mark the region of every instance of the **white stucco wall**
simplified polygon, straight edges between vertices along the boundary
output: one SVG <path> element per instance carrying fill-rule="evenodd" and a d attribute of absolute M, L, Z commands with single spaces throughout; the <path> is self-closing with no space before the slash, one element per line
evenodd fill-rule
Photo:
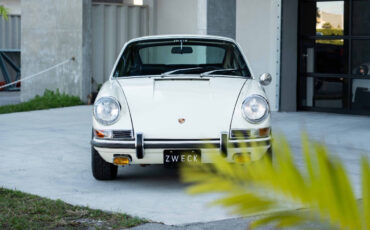
<path fill-rule="evenodd" d="M 279 97 L 280 53 L 280 4 L 281 0 L 237 0 L 236 39 L 242 47 L 249 61 L 254 74 L 257 76 L 265 72 L 271 73 L 273 79 L 272 83 L 266 87 L 266 92 L 271 104 L 271 109 L 275 111 L 279 109 Z"/>
<path fill-rule="evenodd" d="M 157 27 L 157 33 L 160 34 L 177 34 L 175 33 L 196 34 L 197 32 L 197 11 L 198 5 L 197 0 L 158 0 L 157 11 L 158 20 Z"/>
<path fill-rule="evenodd" d="M 196 34 L 199 32 L 198 11 L 198 0 L 155 0 L 157 1 L 149 0 L 144 0 L 144 4 L 148 6 L 149 10 L 149 33 L 153 35 L 160 34 Z M 205 0 L 199 0 L 200 3 Z"/>

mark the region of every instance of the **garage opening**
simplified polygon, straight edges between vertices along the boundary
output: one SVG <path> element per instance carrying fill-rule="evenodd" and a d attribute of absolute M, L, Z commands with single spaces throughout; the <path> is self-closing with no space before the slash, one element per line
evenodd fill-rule
<path fill-rule="evenodd" d="M 20 44 L 21 38 L 20 40 L 21 17 L 18 15 L 9 15 L 7 20 L 0 16 L 0 86 L 5 85 L 20 79 Z M 7 91 L 20 91 L 20 84 L 14 85 L 1 89 L 0 90 Z"/>

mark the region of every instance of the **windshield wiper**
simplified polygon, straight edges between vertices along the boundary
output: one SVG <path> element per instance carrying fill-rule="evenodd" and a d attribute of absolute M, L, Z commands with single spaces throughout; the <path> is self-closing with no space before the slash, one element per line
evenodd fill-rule
<path fill-rule="evenodd" d="M 202 73 L 200 76 L 202 77 L 211 75 L 211 74 L 219 72 L 228 72 L 237 71 L 246 70 L 244 69 L 231 68 L 227 69 L 218 69 Z"/>
<path fill-rule="evenodd" d="M 187 71 L 199 69 L 202 69 L 202 67 L 193 67 L 191 68 L 187 68 L 177 69 L 169 71 L 166 72 L 161 74 L 161 78 L 162 77 L 173 74 L 177 72 L 183 71 Z"/>

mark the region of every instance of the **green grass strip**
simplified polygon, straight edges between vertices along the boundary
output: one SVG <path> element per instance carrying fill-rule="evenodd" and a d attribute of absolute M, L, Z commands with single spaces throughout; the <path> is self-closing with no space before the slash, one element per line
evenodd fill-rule
<path fill-rule="evenodd" d="M 61 94 L 58 89 L 56 92 L 49 90 L 45 90 L 44 95 L 42 96 L 37 96 L 29 101 L 25 102 L 19 104 L 11 105 L 0 106 L 0 114 L 29 111 L 55 108 L 73 106 L 80 105 L 84 104 L 79 97 L 67 95 L 68 94 Z"/>
<path fill-rule="evenodd" d="M 131 227 L 145 223 L 145 220 L 123 214 L 115 213 L 110 213 L 84 207 L 71 205 L 59 200 L 52 200 L 33 195 L 27 194 L 19 191 L 0 188 L 0 229 L 85 229 L 89 228 L 102 229 L 119 229 Z"/>

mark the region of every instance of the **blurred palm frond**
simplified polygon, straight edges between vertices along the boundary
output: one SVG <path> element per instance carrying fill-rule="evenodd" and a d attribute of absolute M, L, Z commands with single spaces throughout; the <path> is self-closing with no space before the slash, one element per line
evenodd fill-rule
<path fill-rule="evenodd" d="M 368 160 L 364 157 L 362 161 L 362 202 L 358 202 L 356 198 L 348 176 L 341 162 L 337 159 L 329 156 L 329 151 L 323 144 L 309 141 L 307 135 L 302 135 L 302 142 L 304 165 L 303 169 L 298 169 L 289 145 L 283 136 L 274 138 L 272 143 L 274 155 L 274 162 L 266 158 L 259 161 L 246 164 L 229 163 L 219 153 L 209 154 L 215 164 L 189 164 L 181 167 L 181 177 L 183 182 L 191 183 L 188 189 L 189 193 L 193 194 L 217 192 L 222 194 L 222 198 L 216 200 L 213 204 L 225 206 L 232 209 L 233 213 L 245 216 L 251 215 L 262 214 L 260 218 L 252 223 L 249 227 L 254 228 L 264 225 L 273 224 L 277 227 L 299 226 L 308 223 L 320 223 L 324 226 L 329 224 L 331 228 L 358 230 L 365 230 L 370 229 L 370 169 Z"/>

